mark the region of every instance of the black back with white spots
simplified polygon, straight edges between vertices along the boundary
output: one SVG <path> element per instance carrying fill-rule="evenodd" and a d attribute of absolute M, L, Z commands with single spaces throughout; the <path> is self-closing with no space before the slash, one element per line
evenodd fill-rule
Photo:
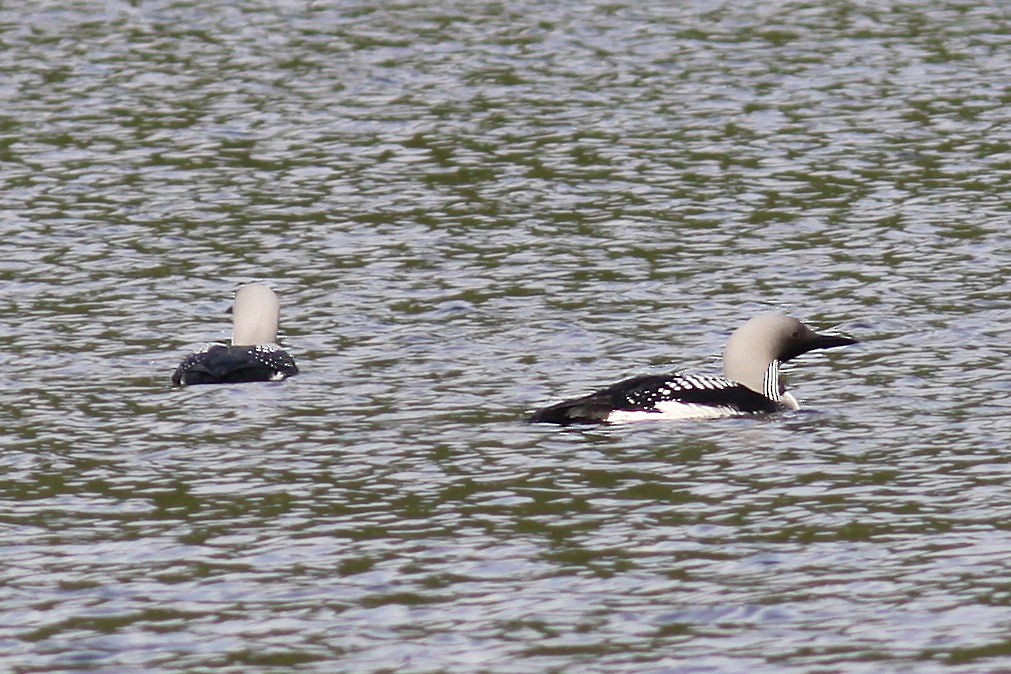
<path fill-rule="evenodd" d="M 177 385 L 220 384 L 271 381 L 278 381 L 297 374 L 298 369 L 292 357 L 277 345 L 269 344 L 253 346 L 228 346 L 217 344 L 191 354 L 185 358 L 172 375 L 172 384 Z"/>
<path fill-rule="evenodd" d="M 782 407 L 779 403 L 738 383 L 719 377 L 675 373 L 666 375 L 646 375 L 625 380 L 587 396 L 562 402 L 539 410 L 529 420 L 535 423 L 554 423 L 563 425 L 604 423 L 613 411 L 661 412 L 656 405 L 669 402 L 711 407 L 727 408 L 728 414 L 754 414 L 780 411 Z"/>

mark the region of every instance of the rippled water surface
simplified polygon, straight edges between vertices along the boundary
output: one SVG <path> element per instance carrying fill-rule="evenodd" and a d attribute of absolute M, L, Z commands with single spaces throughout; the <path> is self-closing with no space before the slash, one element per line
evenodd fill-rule
<path fill-rule="evenodd" d="M 1006 4 L 981 2 L 439 2 L 49 2 L 7 3 L 0 11 L 0 350 L 3 429 L 0 457 L 0 669 L 13 672 L 994 672 L 1011 670 L 1011 467 L 1008 180 L 1011 170 L 1011 38 Z M 715 373 L 729 331 L 769 307 L 860 338 L 860 346 L 809 355 L 789 367 L 789 383 L 806 410 L 774 418 L 565 430 L 522 423 L 532 408 L 629 376 L 681 367 Z M 269 282 L 284 300 L 281 338 L 304 372 L 285 383 L 171 389 L 168 375 L 188 350 L 229 335 L 228 304 L 238 283 Z"/>

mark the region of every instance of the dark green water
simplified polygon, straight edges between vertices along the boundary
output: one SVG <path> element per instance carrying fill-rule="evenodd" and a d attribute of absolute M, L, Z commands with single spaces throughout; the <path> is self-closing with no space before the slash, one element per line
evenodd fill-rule
<path fill-rule="evenodd" d="M 956 2 L 492 3 L 140 2 L 31 2 L 0 7 L 0 316 L 0 669 L 5 671 L 200 672 L 996 672 L 1011 669 L 1011 462 L 1008 187 L 1011 164 L 1011 33 L 1003 4 Z M 770 306 L 862 339 L 861 346 L 802 359 L 787 374 L 804 411 L 775 418 L 566 431 L 521 423 L 533 407 L 635 374 L 682 367 L 713 373 L 730 330 Z M 236 284 L 268 281 L 283 299 L 282 340 L 304 373 L 282 384 L 170 389 L 168 375 L 189 349 L 229 335 L 227 307 Z"/>

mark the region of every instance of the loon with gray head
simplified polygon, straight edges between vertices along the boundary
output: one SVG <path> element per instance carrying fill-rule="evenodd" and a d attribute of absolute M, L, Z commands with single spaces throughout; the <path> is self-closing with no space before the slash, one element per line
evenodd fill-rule
<path fill-rule="evenodd" d="M 678 373 L 640 376 L 625 380 L 586 396 L 565 401 L 541 409 L 528 418 L 531 423 L 578 424 L 609 424 L 647 420 L 702 419 L 752 415 L 799 409 L 799 405 L 780 380 L 780 365 L 810 351 L 854 344 L 858 341 L 844 336 L 818 334 L 800 321 L 780 313 L 765 313 L 752 318 L 734 332 L 728 341 L 724 354 L 724 377 Z"/>
<path fill-rule="evenodd" d="M 298 369 L 292 357 L 276 343 L 280 311 L 280 303 L 274 291 L 266 285 L 248 284 L 238 288 L 233 306 L 233 334 L 231 345 L 212 344 L 187 356 L 172 375 L 172 384 L 184 386 L 189 385 L 278 381 L 297 374 Z"/>

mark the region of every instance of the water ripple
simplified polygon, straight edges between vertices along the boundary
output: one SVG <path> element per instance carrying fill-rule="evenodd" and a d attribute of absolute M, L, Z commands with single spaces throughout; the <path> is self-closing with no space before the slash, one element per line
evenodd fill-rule
<path fill-rule="evenodd" d="M 13 671 L 605 671 L 609 672 L 994 671 L 1007 669 L 1008 440 L 1006 291 L 1007 53 L 999 7 L 938 1 L 889 5 L 727 2 L 662 4 L 265 3 L 250 0 L 216 8 L 177 2 L 74 4 L 43 2 L 0 8 L 2 223 L 0 405 L 4 413 L 0 661 Z M 531 408 L 635 374 L 685 367 L 713 373 L 728 333 L 750 314 L 775 307 L 860 338 L 861 345 L 792 363 L 786 376 L 805 409 L 778 419 L 560 430 L 521 423 Z M 281 384 L 170 389 L 168 376 L 186 351 L 230 334 L 227 307 L 234 286 L 255 279 L 273 284 L 284 302 L 280 340 L 295 355 L 303 374 Z"/>

